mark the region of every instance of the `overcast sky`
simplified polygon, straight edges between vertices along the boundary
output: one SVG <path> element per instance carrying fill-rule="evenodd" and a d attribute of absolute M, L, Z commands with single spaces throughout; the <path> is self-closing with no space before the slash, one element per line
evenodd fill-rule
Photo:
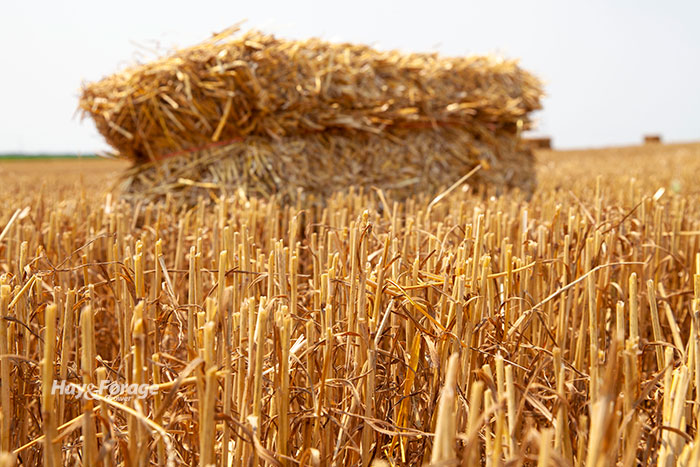
<path fill-rule="evenodd" d="M 89 119 L 82 121 L 75 112 L 81 83 L 98 79 L 135 62 L 154 58 L 153 48 L 165 51 L 174 47 L 191 45 L 236 22 L 246 19 L 245 27 L 261 29 L 285 38 L 320 37 L 327 40 L 361 42 L 383 49 L 395 48 L 407 51 L 436 51 L 449 55 L 496 53 L 512 58 L 520 58 L 522 66 L 544 79 L 548 96 L 538 116 L 539 133 L 551 135 L 558 148 L 598 146 L 637 143 L 644 133 L 659 132 L 668 141 L 700 140 L 700 1 L 514 1 L 343 1 L 245 1 L 241 2 L 124 0 L 110 2 L 92 1 L 4 1 L 0 21 L 2 111 L 0 115 L 0 152 L 92 152 L 107 148 Z"/>

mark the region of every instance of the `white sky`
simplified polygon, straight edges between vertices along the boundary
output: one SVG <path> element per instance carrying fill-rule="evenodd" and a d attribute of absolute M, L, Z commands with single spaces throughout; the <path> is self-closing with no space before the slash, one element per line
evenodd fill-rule
<path fill-rule="evenodd" d="M 107 148 L 89 120 L 81 121 L 75 113 L 80 85 L 85 80 L 96 80 L 136 61 L 154 58 L 146 49 L 157 45 L 161 50 L 191 45 L 236 22 L 247 19 L 244 27 L 257 28 L 288 38 L 320 37 L 325 39 L 368 43 L 380 48 L 396 48 L 407 51 L 437 51 L 450 55 L 496 52 L 511 58 L 521 58 L 522 65 L 545 80 L 548 97 L 544 102 L 545 110 L 538 114 L 539 133 L 551 135 L 557 148 L 637 143 L 645 132 L 660 132 L 669 141 L 700 140 L 700 2 L 696 0 L 660 1 L 469 1 L 409 0 L 401 2 L 363 1 L 246 1 L 242 2 L 121 0 L 112 2 L 94 1 L 5 1 L 0 12 L 0 84 L 2 108 L 0 115 L 0 152 L 92 152 Z"/>

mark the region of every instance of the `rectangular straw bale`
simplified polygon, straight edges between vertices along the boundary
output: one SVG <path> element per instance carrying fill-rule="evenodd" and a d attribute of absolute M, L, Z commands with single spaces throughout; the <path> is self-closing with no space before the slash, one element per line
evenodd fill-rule
<path fill-rule="evenodd" d="M 530 113 L 540 107 L 541 83 L 514 62 L 489 56 L 444 58 L 434 54 L 384 52 L 362 45 L 328 43 L 318 39 L 287 41 L 254 31 L 239 35 L 234 27 L 194 47 L 179 50 L 159 60 L 131 68 L 84 87 L 80 105 L 119 156 L 131 160 L 135 167 L 124 177 L 127 196 L 157 198 L 171 191 L 191 200 L 204 189 L 221 193 L 239 189 L 249 195 L 293 199 L 300 190 L 307 195 L 324 196 L 353 187 L 385 189 L 400 197 L 422 192 L 431 193 L 456 181 L 479 164 L 484 168 L 474 179 L 502 189 L 517 187 L 529 194 L 535 184 L 532 154 L 520 144 L 520 134 L 531 127 Z"/>
<path fill-rule="evenodd" d="M 440 126 L 459 126 L 476 133 L 515 133 L 530 126 L 528 115 L 540 107 L 541 87 L 539 80 L 519 67 L 515 61 L 486 56 L 444 58 L 434 54 L 403 54 L 396 51 L 379 51 L 365 45 L 335 44 L 316 39 L 289 41 L 255 31 L 237 35 L 237 28 L 231 28 L 196 46 L 180 50 L 153 62 L 133 67 L 84 86 L 79 104 L 84 114 L 93 117 L 99 131 L 121 156 L 140 161 L 159 158 L 174 151 L 198 148 L 211 142 L 224 141 L 255 135 L 274 138 L 337 129 L 360 130 L 377 134 L 390 127 L 421 128 Z"/>
<path fill-rule="evenodd" d="M 318 133 L 274 139 L 261 136 L 251 136 L 245 141 L 169 158 L 158 162 L 138 165 L 125 175 L 122 190 L 130 198 L 155 200 L 170 194 L 193 203 L 203 194 L 219 196 L 241 192 L 247 195 L 267 198 L 274 196 L 290 201 L 296 200 L 299 189 L 307 197 L 325 198 L 338 191 L 347 191 L 352 187 L 369 191 L 375 187 L 386 191 L 398 200 L 419 193 L 433 194 L 453 184 L 466 173 L 480 165 L 481 169 L 466 182 L 470 185 L 486 184 L 499 190 L 517 188 L 528 195 L 534 188 L 535 175 L 532 152 L 513 138 L 499 137 L 488 143 L 478 140 L 470 132 L 455 128 L 441 128 L 434 130 L 395 130 L 378 135 L 361 131 L 353 132 L 342 131 Z"/>

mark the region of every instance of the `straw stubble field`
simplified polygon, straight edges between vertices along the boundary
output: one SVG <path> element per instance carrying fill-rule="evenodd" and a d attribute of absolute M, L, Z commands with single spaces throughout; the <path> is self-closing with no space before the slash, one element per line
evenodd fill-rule
<path fill-rule="evenodd" d="M 0 465 L 127 465 L 526 465 L 696 465 L 700 457 L 700 347 L 698 313 L 700 309 L 700 214 L 695 176 L 700 168 L 700 144 L 607 149 L 602 151 L 539 152 L 539 187 L 528 201 L 516 193 L 495 197 L 455 192 L 442 198 L 393 201 L 390 194 L 375 191 L 333 197 L 322 207 L 241 198 L 204 199 L 193 209 L 167 198 L 163 204 L 125 204 L 105 192 L 123 163 L 94 161 L 0 162 L 0 314 L 0 407 Z M 98 391 L 102 382 L 146 386 L 149 394 Z M 54 381 L 69 389 L 90 388 L 88 398 L 53 391 Z"/>

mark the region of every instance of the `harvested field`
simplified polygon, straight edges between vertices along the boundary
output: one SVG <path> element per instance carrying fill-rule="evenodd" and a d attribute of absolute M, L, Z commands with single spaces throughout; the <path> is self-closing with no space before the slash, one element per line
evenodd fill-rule
<path fill-rule="evenodd" d="M 123 163 L 111 161 L 0 162 L 0 357 L 0 466 L 12 465 L 11 456 L 25 465 L 386 465 L 698 465 L 700 458 L 700 193 L 695 177 L 700 169 L 700 143 L 576 151 L 537 151 L 539 185 L 529 200 L 517 193 L 495 196 L 458 189 L 440 196 L 394 200 L 383 192 L 369 189 L 327 199 L 324 205 L 297 203 L 291 206 L 232 193 L 224 200 L 203 196 L 194 208 L 166 194 L 159 203 L 122 201 L 105 191 Z M 63 382 L 74 394 L 51 390 Z M 125 391 L 145 383 L 147 392 Z M 74 392 L 87 388 L 91 397 L 80 397 Z"/>

